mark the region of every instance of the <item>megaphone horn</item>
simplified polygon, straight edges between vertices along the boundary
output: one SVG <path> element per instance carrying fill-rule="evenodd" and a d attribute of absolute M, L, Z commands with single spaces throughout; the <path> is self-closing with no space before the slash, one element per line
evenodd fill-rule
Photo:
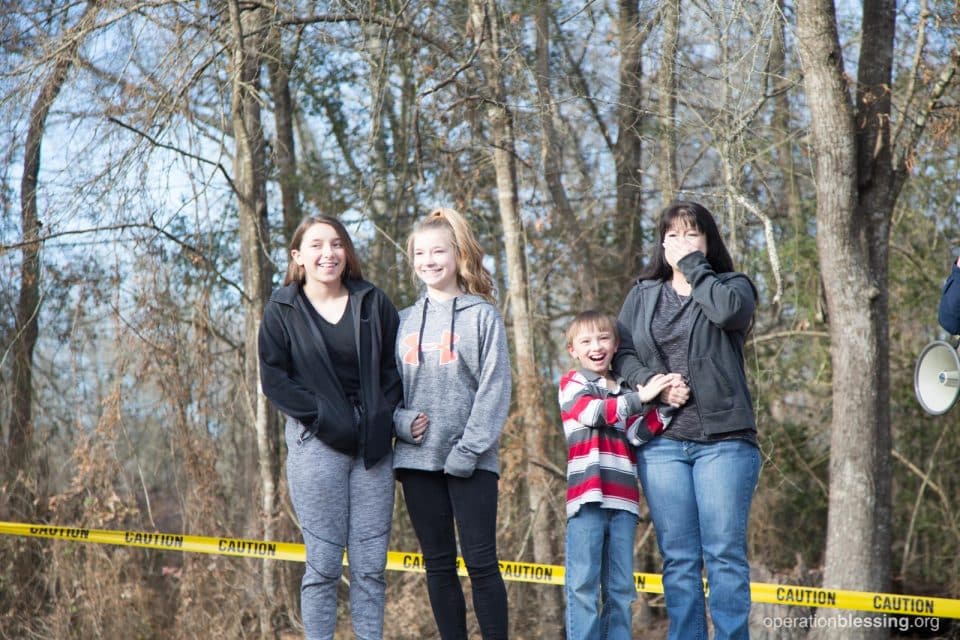
<path fill-rule="evenodd" d="M 916 364 L 914 378 L 915 395 L 923 409 L 931 415 L 940 415 L 946 413 L 956 402 L 960 393 L 960 357 L 956 348 L 947 342 L 938 340 L 930 343 L 922 350 Z"/>
<path fill-rule="evenodd" d="M 960 372 L 956 371 L 942 371 L 938 377 L 938 381 L 943 385 L 950 387 L 956 387 L 960 386 Z"/>

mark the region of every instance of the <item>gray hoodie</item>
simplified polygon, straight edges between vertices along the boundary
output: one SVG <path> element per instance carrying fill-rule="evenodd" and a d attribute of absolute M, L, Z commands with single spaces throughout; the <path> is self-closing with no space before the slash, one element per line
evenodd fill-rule
<path fill-rule="evenodd" d="M 504 323 L 496 307 L 477 295 L 464 295 L 445 301 L 438 301 L 424 296 L 412 306 L 401 311 L 396 353 L 403 384 L 404 400 L 395 412 L 396 441 L 393 467 L 431 471 L 441 471 L 458 477 L 470 477 L 477 468 L 499 474 L 499 437 L 509 410 L 511 391 L 511 372 Z M 410 430 L 413 421 L 420 412 L 426 415 L 430 421 L 421 443 L 415 443 Z"/>

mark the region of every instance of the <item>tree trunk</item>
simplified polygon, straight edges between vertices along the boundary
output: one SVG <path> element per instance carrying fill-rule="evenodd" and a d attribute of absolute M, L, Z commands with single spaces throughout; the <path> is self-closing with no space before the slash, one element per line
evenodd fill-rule
<path fill-rule="evenodd" d="M 277 515 L 279 475 L 279 429 L 275 412 L 270 406 L 259 384 L 259 365 L 257 338 L 264 307 L 271 291 L 266 190 L 266 148 L 260 109 L 260 76 L 265 28 L 267 24 L 265 8 L 241 9 L 237 2 L 230 2 L 230 14 L 233 33 L 232 67 L 232 128 L 235 141 L 234 180 L 238 204 L 241 263 L 245 295 L 245 378 L 248 394 L 250 419 L 255 428 L 261 488 L 261 504 L 264 539 L 272 539 Z M 262 587 L 264 591 L 260 614 L 261 635 L 265 637 L 273 635 L 271 607 L 277 603 L 275 565 L 266 559 L 262 565 Z"/>
<path fill-rule="evenodd" d="M 658 99 L 657 115 L 658 121 L 658 161 L 659 169 L 658 173 L 662 206 L 666 206 L 676 198 L 678 187 L 676 164 L 676 89 L 677 85 L 676 70 L 677 45 L 679 37 L 680 6 L 678 0 L 662 0 L 661 7 L 663 38 L 661 62 L 657 79 Z"/>
<path fill-rule="evenodd" d="M 782 140 L 777 146 L 777 165 L 780 171 L 783 191 L 782 198 L 785 203 L 788 218 L 798 229 L 802 223 L 802 204 L 793 153 L 792 134 L 793 130 L 790 123 L 791 106 L 788 88 L 790 84 L 787 78 L 786 51 L 786 23 L 784 15 L 784 0 L 778 0 L 778 9 L 775 13 L 768 62 L 768 70 L 770 91 L 774 94 L 773 109 L 771 124 L 772 130 L 782 136 Z"/>
<path fill-rule="evenodd" d="M 492 153 L 497 185 L 498 204 L 504 235 L 514 345 L 516 357 L 516 400 L 522 422 L 521 430 L 524 436 L 527 485 L 533 542 L 534 563 L 553 563 L 559 555 L 552 534 L 554 527 L 548 512 L 551 491 L 550 478 L 543 468 L 534 463 L 544 454 L 548 426 L 543 412 L 541 383 L 535 357 L 533 315 L 529 303 L 525 256 L 525 244 L 518 202 L 512 114 L 508 109 L 501 69 L 498 22 L 494 0 L 470 0 L 470 15 L 474 37 L 480 49 L 480 63 L 487 85 L 487 117 L 492 139 Z M 539 591 L 539 628 L 543 637 L 560 637 L 562 633 L 562 603 L 560 590 L 551 589 Z"/>
<path fill-rule="evenodd" d="M 876 346 L 875 372 L 876 380 L 872 395 L 876 413 L 858 434 L 871 438 L 872 445 L 864 451 L 859 443 L 845 440 L 840 455 L 856 457 L 858 451 L 865 455 L 864 470 L 872 473 L 873 506 L 865 515 L 870 526 L 862 543 L 870 545 L 868 566 L 858 569 L 850 565 L 847 537 L 841 523 L 832 528 L 828 527 L 826 576 L 842 579 L 849 574 L 860 578 L 874 590 L 888 591 L 890 587 L 890 557 L 892 534 L 891 451 L 889 301 L 889 243 L 893 212 L 897 197 L 890 132 L 892 75 L 896 14 L 896 0 L 866 0 L 863 4 L 862 33 L 870 35 L 862 41 L 859 55 L 855 131 L 856 136 L 858 197 L 855 219 L 861 228 L 865 228 L 870 269 L 878 294 L 870 311 Z M 835 462 L 831 453 L 831 474 L 835 465 L 839 476 L 846 466 Z M 843 504 L 836 507 L 844 511 L 850 505 Z M 854 481 L 852 474 L 847 481 Z"/>
<path fill-rule="evenodd" d="M 563 148 L 554 125 L 555 108 L 550 79 L 550 6 L 548 0 L 538 0 L 536 12 L 536 80 L 540 105 L 541 137 L 541 158 L 543 165 L 545 181 L 557 214 L 558 222 L 563 234 L 571 245 L 577 246 L 590 237 L 593 225 L 578 221 L 563 184 Z M 576 260 L 578 267 L 575 274 L 583 308 L 597 308 L 599 284 L 594 264 L 592 252 L 580 252 Z"/>
<path fill-rule="evenodd" d="M 275 21 L 271 26 L 268 37 L 268 54 L 266 58 L 274 106 L 274 114 L 276 133 L 274 151 L 281 194 L 283 227 L 284 233 L 284 246 L 288 246 L 294 232 L 302 218 L 294 132 L 294 106 L 289 83 L 289 66 L 284 56 L 282 32 Z"/>
<path fill-rule="evenodd" d="M 12 350 L 12 394 L 10 400 L 11 411 L 6 454 L 8 461 L 4 468 L 12 478 L 20 471 L 30 468 L 33 440 L 32 400 L 33 394 L 33 354 L 38 337 L 40 305 L 40 231 L 42 224 L 39 218 L 37 202 L 37 191 L 41 161 L 41 149 L 50 108 L 64 85 L 79 48 L 91 26 L 99 9 L 97 2 L 89 2 L 75 27 L 64 35 L 64 46 L 54 60 L 53 67 L 43 83 L 31 109 L 27 136 L 24 149 L 24 165 L 20 191 L 21 205 L 21 223 L 24 242 L 21 261 L 21 285 L 16 308 Z"/>
<path fill-rule="evenodd" d="M 817 242 L 829 314 L 833 384 L 830 462 L 830 486 L 824 586 L 865 591 L 887 591 L 889 583 L 890 506 L 890 434 L 887 315 L 887 246 L 893 202 L 891 190 L 882 186 L 891 171 L 888 130 L 890 102 L 881 96 L 889 86 L 893 38 L 893 5 L 889 0 L 864 3 L 864 29 L 871 28 L 871 37 L 863 42 L 858 90 L 858 113 L 850 102 L 833 4 L 830 0 L 806 0 L 798 4 L 798 32 L 816 156 Z M 886 638 L 885 630 L 849 629 L 848 638 Z"/>
<path fill-rule="evenodd" d="M 5 459 L 3 466 L 8 494 L 4 501 L 9 504 L 6 518 L 33 522 L 38 514 L 38 506 L 46 503 L 36 488 L 42 486 L 46 468 L 33 462 L 34 432 L 32 407 L 33 395 L 33 356 L 39 334 L 39 316 L 42 303 L 41 292 L 41 222 L 38 209 L 37 192 L 42 156 L 41 150 L 51 107 L 64 86 L 81 44 L 94 23 L 99 7 L 96 2 L 89 2 L 75 27 L 65 33 L 49 74 L 43 80 L 30 112 L 27 136 L 24 147 L 24 162 L 20 188 L 22 233 L 24 244 L 22 248 L 20 288 L 15 311 L 15 325 L 11 349 L 12 353 L 10 415 L 5 451 L 0 460 Z M 29 542 L 20 547 L 13 559 L 8 593 L 4 599 L 36 601 L 41 595 L 31 591 L 42 587 L 42 580 L 37 580 L 37 567 L 42 564 L 37 545 Z"/>
<path fill-rule="evenodd" d="M 388 226 L 387 217 L 392 208 L 391 198 L 392 194 L 388 181 L 393 174 L 389 160 L 391 153 L 388 138 L 390 115 L 393 108 L 393 98 L 389 81 L 389 61 L 388 40 L 384 37 L 385 27 L 378 24 L 370 23 L 363 26 L 365 51 L 369 66 L 368 88 L 371 98 L 369 154 L 368 159 L 370 166 L 375 169 L 366 176 L 357 176 L 369 194 L 365 207 L 367 216 L 378 231 L 374 236 L 371 246 L 371 257 L 364 269 L 369 272 L 368 278 L 379 283 L 388 277 L 395 247 L 386 241 L 381 231 Z M 376 10 L 375 2 L 371 2 L 371 11 Z"/>
<path fill-rule="evenodd" d="M 641 216 L 643 207 L 642 176 L 642 46 L 645 39 L 639 28 L 638 0 L 618 0 L 619 11 L 618 24 L 620 39 L 620 56 L 619 75 L 620 97 L 617 110 L 618 132 L 614 155 L 616 166 L 616 184 L 617 194 L 615 223 L 622 236 L 618 268 L 632 276 L 637 274 L 641 268 L 642 236 Z"/>

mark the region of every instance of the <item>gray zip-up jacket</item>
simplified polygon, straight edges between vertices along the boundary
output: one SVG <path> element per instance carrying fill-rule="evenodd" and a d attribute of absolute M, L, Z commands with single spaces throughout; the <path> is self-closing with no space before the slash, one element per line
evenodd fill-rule
<path fill-rule="evenodd" d="M 511 394 L 511 372 L 504 324 L 497 308 L 479 296 L 465 295 L 445 301 L 437 301 L 424 296 L 412 306 L 400 311 L 400 328 L 397 334 L 396 359 L 401 373 L 404 399 L 394 414 L 396 438 L 393 467 L 430 471 L 442 471 L 453 476 L 470 477 L 476 468 L 499 474 L 499 438 L 509 410 Z M 429 425 L 421 443 L 415 443 L 409 429 L 419 412 L 428 416 Z"/>
<path fill-rule="evenodd" d="M 704 431 L 708 436 L 748 429 L 757 429 L 744 367 L 743 345 L 756 305 L 757 293 L 749 277 L 739 272 L 715 273 L 703 253 L 696 251 L 679 260 L 678 266 L 692 287 L 691 294 L 694 306 L 688 345 L 688 381 Z M 653 341 L 651 327 L 655 308 L 664 285 L 662 280 L 644 280 L 638 282 L 629 292 L 619 315 L 620 346 L 614 358 L 613 368 L 632 385 L 643 384 L 655 374 L 668 372 L 658 347 Z"/>

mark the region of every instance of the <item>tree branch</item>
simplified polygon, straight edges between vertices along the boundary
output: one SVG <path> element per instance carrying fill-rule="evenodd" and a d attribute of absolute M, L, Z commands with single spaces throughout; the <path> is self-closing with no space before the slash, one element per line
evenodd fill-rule
<path fill-rule="evenodd" d="M 199 249 L 189 244 L 152 222 L 146 223 L 123 223 L 112 225 L 100 226 L 84 229 L 77 229 L 52 232 L 37 238 L 9 244 L 0 244 L 0 256 L 9 251 L 21 249 L 44 244 L 48 241 L 58 238 L 75 235 L 83 235 L 108 231 L 121 231 L 129 229 L 147 229 L 158 233 L 190 253 L 200 258 L 217 277 L 221 281 L 236 290 L 246 302 L 249 299 L 242 287 L 219 271 L 211 260 Z"/>
<path fill-rule="evenodd" d="M 790 330 L 771 333 L 760 336 L 756 336 L 751 339 L 753 344 L 764 342 L 777 340 L 794 337 L 803 337 L 829 339 L 831 335 L 827 331 L 819 331 Z"/>
<path fill-rule="evenodd" d="M 898 177 L 898 181 L 902 182 L 910 160 L 919 140 L 925 129 L 928 117 L 938 105 L 952 79 L 960 67 L 960 48 L 954 48 L 950 56 L 950 63 L 941 72 L 924 109 L 923 108 L 913 121 L 914 125 L 905 144 L 901 147 L 894 163 L 894 169 Z"/>
<path fill-rule="evenodd" d="M 239 196 L 241 196 L 225 167 L 219 162 L 215 162 L 179 148 L 159 141 L 148 134 L 112 116 L 108 116 L 107 120 L 133 133 L 142 137 L 155 146 L 159 148 L 173 151 L 183 156 L 215 167 L 220 171 L 229 185 L 233 193 Z"/>
<path fill-rule="evenodd" d="M 454 49 L 445 42 L 434 37 L 430 34 L 422 31 L 397 18 L 392 18 L 376 15 L 356 13 L 345 13 L 341 14 L 322 14 L 287 18 L 279 21 L 280 26 L 306 25 L 320 23 L 332 23 L 347 22 L 370 23 L 376 24 L 407 33 L 435 47 L 451 58 L 455 58 Z"/>

